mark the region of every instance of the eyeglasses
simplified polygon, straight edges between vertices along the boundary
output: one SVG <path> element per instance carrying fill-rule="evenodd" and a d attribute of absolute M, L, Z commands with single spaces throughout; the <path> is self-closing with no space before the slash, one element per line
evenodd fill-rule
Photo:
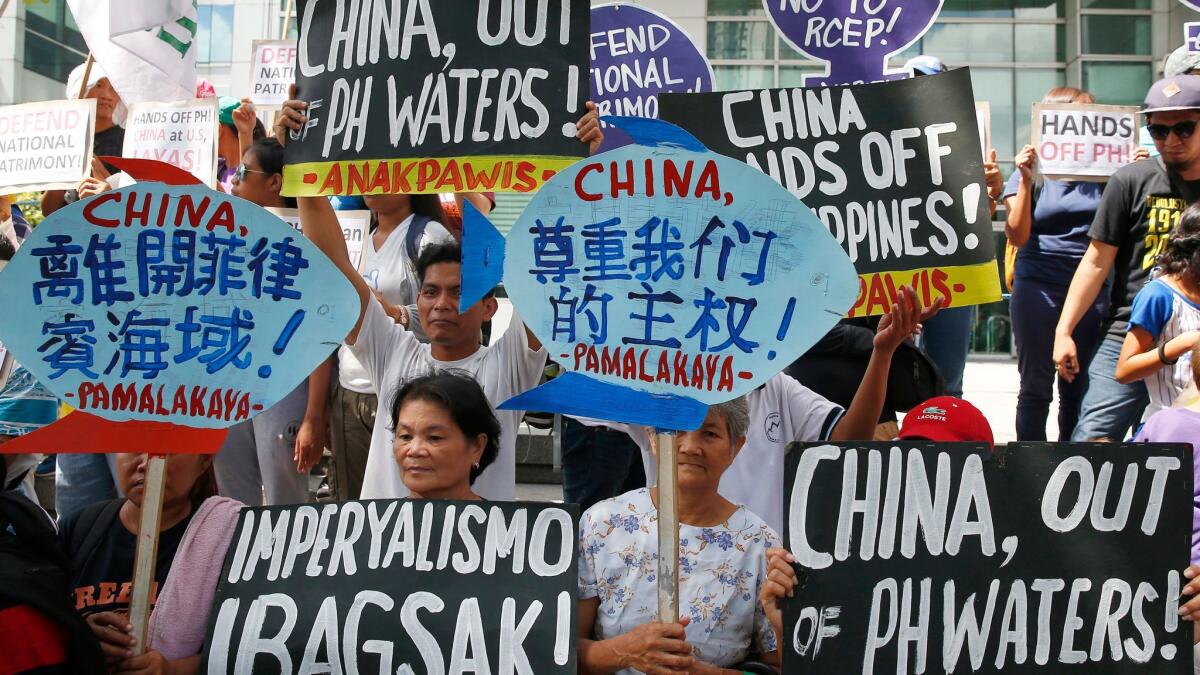
<path fill-rule="evenodd" d="M 1149 134 L 1154 140 L 1161 141 L 1165 141 L 1172 132 L 1181 140 L 1185 140 L 1189 138 L 1194 134 L 1198 121 L 1192 120 L 1178 123 L 1174 125 L 1156 124 L 1147 124 L 1146 128 Z"/>
<path fill-rule="evenodd" d="M 256 173 L 266 175 L 270 175 L 269 172 L 249 169 L 243 164 L 239 164 L 236 169 L 233 177 L 240 182 L 244 181 L 247 173 Z"/>

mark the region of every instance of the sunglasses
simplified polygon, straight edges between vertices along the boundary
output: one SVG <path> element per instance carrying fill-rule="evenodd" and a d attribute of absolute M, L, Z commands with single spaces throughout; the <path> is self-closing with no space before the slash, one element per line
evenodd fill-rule
<path fill-rule="evenodd" d="M 236 169 L 233 177 L 240 182 L 244 181 L 247 173 L 254 173 L 266 175 L 270 175 L 269 172 L 249 169 L 243 164 L 239 164 Z"/>
<path fill-rule="evenodd" d="M 1147 124 L 1146 128 L 1149 134 L 1154 140 L 1161 141 L 1165 141 L 1173 131 L 1180 140 L 1185 140 L 1191 137 L 1196 129 L 1197 121 L 1188 121 L 1180 122 L 1174 125 L 1156 124 Z"/>

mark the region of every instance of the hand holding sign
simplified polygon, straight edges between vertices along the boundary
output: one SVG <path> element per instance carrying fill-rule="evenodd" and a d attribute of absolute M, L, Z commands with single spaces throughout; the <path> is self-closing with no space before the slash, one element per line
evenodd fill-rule
<path fill-rule="evenodd" d="M 782 37 L 797 51 L 830 64 L 825 76 L 805 76 L 805 86 L 826 86 L 875 82 L 903 77 L 906 71 L 887 69 L 888 56 L 900 53 L 928 30 L 941 10 L 943 0 L 762 0 L 768 13 Z"/>

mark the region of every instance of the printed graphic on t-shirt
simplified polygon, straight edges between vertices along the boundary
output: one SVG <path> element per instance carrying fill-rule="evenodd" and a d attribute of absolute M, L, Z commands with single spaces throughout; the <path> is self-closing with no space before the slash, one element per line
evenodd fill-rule
<path fill-rule="evenodd" d="M 1144 242 L 1145 250 L 1142 265 L 1142 270 L 1148 270 L 1154 266 L 1159 256 L 1165 250 L 1169 235 L 1177 224 L 1182 212 L 1187 207 L 1187 203 L 1184 199 L 1177 197 L 1150 195 L 1146 197 L 1147 219 L 1148 224 Z"/>
<path fill-rule="evenodd" d="M 123 582 L 102 582 L 80 586 L 74 589 L 76 609 L 84 615 L 104 611 L 112 611 L 124 615 L 128 613 L 132 589 L 132 581 Z M 152 584 L 151 593 L 151 607 L 156 601 L 159 588 L 159 583 L 156 579 Z"/>

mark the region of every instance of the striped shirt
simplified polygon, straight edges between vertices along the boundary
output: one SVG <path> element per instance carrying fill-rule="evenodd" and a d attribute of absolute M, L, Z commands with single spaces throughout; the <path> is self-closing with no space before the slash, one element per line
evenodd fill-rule
<path fill-rule="evenodd" d="M 1147 283 L 1134 299 L 1131 312 L 1130 327 L 1137 326 L 1148 332 L 1154 340 L 1155 345 L 1172 339 L 1186 332 L 1200 330 L 1200 306 L 1192 302 L 1163 278 L 1158 278 Z M 1176 397 L 1192 384 L 1193 377 L 1190 359 L 1186 354 L 1173 365 L 1165 365 L 1145 380 L 1150 402 L 1143 415 L 1143 421 L 1147 420 L 1157 411 L 1171 407 Z"/>

